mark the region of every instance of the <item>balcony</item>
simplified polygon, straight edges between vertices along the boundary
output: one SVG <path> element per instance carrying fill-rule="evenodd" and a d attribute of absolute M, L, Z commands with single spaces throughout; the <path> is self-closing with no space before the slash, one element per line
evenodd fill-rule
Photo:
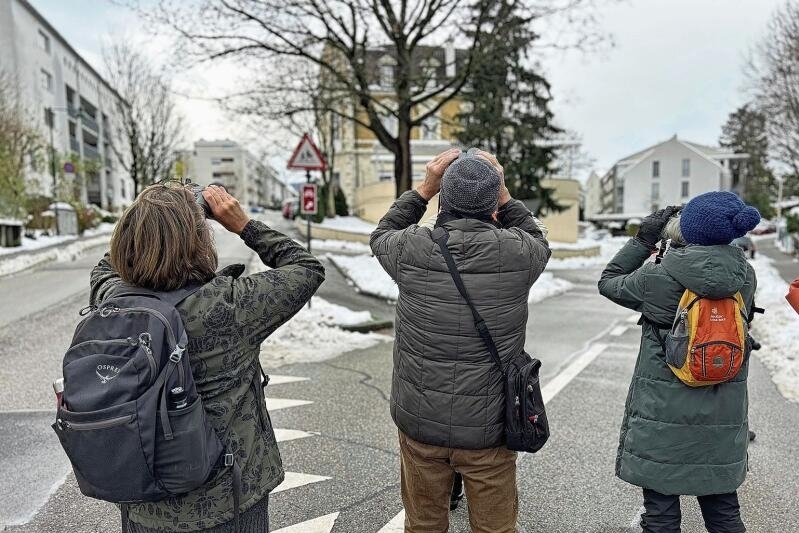
<path fill-rule="evenodd" d="M 101 158 L 100 154 L 96 147 L 89 145 L 84 143 L 83 148 L 83 152 L 84 158 L 96 160 L 100 160 Z"/>
<path fill-rule="evenodd" d="M 81 112 L 81 120 L 84 127 L 95 134 L 99 134 L 99 126 L 96 120 L 85 112 Z"/>

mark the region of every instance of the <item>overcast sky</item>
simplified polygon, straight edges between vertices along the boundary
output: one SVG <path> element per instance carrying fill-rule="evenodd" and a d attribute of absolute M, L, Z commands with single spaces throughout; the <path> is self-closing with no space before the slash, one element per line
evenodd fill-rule
<path fill-rule="evenodd" d="M 625 0 L 603 10 L 602 28 L 614 37 L 615 47 L 601 53 L 585 56 L 573 53 L 545 58 L 544 67 L 553 87 L 555 116 L 560 125 L 581 134 L 586 152 L 595 160 L 595 166 L 604 169 L 622 157 L 676 134 L 683 138 L 700 143 L 715 144 L 727 114 L 746 101 L 745 82 L 742 70 L 748 51 L 763 34 L 770 15 L 783 0 Z M 31 0 L 37 8 L 99 71 L 101 45 L 112 35 L 143 35 L 141 24 L 134 14 L 103 0 Z M 208 101 L 181 98 L 179 102 L 188 119 L 186 141 L 231 137 L 252 145 L 255 152 L 268 147 L 256 146 L 258 136 L 244 130 Z M 194 95 L 218 92 L 239 73 L 211 71 L 190 80 L 181 80 L 180 90 Z M 152 52 L 157 55 L 169 53 L 164 49 Z"/>

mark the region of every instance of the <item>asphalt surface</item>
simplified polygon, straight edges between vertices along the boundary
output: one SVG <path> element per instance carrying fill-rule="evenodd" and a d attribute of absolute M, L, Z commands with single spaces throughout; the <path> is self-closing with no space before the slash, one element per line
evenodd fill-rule
<path fill-rule="evenodd" d="M 531 306 L 526 349 L 543 361 L 542 380 L 545 388 L 561 382 L 548 404 L 553 437 L 541 453 L 519 457 L 520 532 L 634 533 L 641 502 L 640 490 L 614 477 L 614 463 L 623 408 L 641 334 L 633 314 L 599 297 L 594 286 L 600 269 L 555 272 L 577 285 L 568 293 Z M 333 533 L 379 532 L 400 510 L 397 433 L 388 411 L 392 342 L 384 342 L 366 350 L 353 351 L 326 362 L 282 366 L 273 373 L 306 380 L 273 384 L 266 389 L 270 404 L 277 407 L 282 398 L 312 402 L 269 411 L 275 428 L 309 432 L 305 437 L 280 443 L 285 469 L 306 483 L 270 496 L 270 511 L 273 531 L 296 526 L 291 532 L 331 531 L 313 528 L 308 521 L 328 515 L 336 516 Z M 12 533 L 119 531 L 116 507 L 81 496 L 48 424 L 52 421 L 52 393 L 50 387 L 86 296 L 84 289 L 62 299 L 49 298 L 31 315 L 22 315 L 0 326 L 0 357 L 4 361 L 0 384 L 0 517 L 0 524 L 23 523 L 6 528 Z M 739 492 L 744 516 L 750 532 L 799 532 L 799 464 L 795 461 L 799 407 L 782 399 L 757 357 L 752 359 L 750 374 L 750 420 L 759 437 L 750 448 L 750 474 Z M 355 309 L 368 308 L 381 318 L 393 311 L 386 303 L 357 294 L 328 264 L 328 278 L 319 295 Z M 47 276 L 14 278 L 15 284 L 54 283 L 59 277 L 80 276 L 85 281 L 88 272 L 73 262 L 74 269 L 52 268 Z M 245 262 L 251 257 L 240 242 L 216 234 L 223 262 Z M 697 504 L 692 498 L 683 498 L 683 532 L 704 532 Z M 466 508 L 453 512 L 450 532 L 469 532 Z M 3 297 L 2 309 L 13 318 L 18 303 Z M 563 380 L 581 361 L 589 363 L 572 380 Z M 0 279 L 2 295 L 12 286 Z M 269 220 L 281 229 L 293 231 L 276 220 Z M 762 242 L 761 253 L 770 253 Z"/>

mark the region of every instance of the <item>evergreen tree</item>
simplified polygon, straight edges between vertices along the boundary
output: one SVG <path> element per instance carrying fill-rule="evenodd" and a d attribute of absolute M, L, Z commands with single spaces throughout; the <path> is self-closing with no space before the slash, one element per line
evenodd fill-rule
<path fill-rule="evenodd" d="M 757 110 L 752 105 L 746 104 L 730 114 L 726 122 L 722 127 L 722 133 L 719 141 L 721 146 L 742 153 L 749 154 L 749 159 L 733 161 L 732 172 L 742 172 L 746 177 L 743 199 L 748 203 L 756 207 L 765 218 L 770 218 L 774 216 L 774 210 L 772 204 L 775 194 L 775 181 L 773 173 L 768 164 L 768 156 L 769 144 L 766 129 L 766 119 L 763 113 Z"/>
<path fill-rule="evenodd" d="M 536 65 L 530 60 L 529 52 L 538 35 L 531 29 L 532 17 L 524 15 L 519 3 L 512 0 L 494 2 L 493 12 L 489 18 L 503 23 L 488 27 L 486 31 L 500 37 L 492 40 L 493 46 L 489 49 L 476 67 L 467 91 L 463 95 L 465 112 L 459 115 L 461 130 L 457 138 L 467 147 L 475 146 L 494 153 L 504 167 L 506 183 L 513 197 L 524 200 L 538 200 L 537 214 L 563 210 L 552 197 L 551 190 L 542 187 L 540 182 L 554 173 L 557 147 L 550 141 L 563 131 L 552 124 L 553 114 L 549 107 L 551 101 L 550 86 L 547 80 L 535 70 Z"/>

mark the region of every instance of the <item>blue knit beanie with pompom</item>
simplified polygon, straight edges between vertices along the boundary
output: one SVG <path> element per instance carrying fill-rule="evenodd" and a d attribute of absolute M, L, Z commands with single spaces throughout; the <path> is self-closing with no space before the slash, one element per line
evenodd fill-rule
<path fill-rule="evenodd" d="M 761 218 L 759 211 L 755 208 L 747 205 L 736 195 L 730 192 L 708 192 L 691 199 L 681 212 L 680 223 L 680 228 L 686 243 L 705 246 L 730 244 L 733 240 L 744 235 L 756 227 Z"/>

